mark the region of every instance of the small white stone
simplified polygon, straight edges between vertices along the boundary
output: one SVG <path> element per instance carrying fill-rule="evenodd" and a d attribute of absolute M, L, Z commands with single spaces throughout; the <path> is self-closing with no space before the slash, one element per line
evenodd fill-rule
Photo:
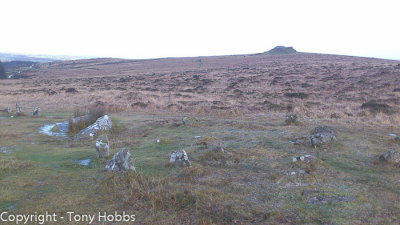
<path fill-rule="evenodd" d="M 156 142 L 159 143 L 160 142 L 160 138 L 159 140 L 158 138 Z"/>
<path fill-rule="evenodd" d="M 294 156 L 292 159 L 292 162 L 296 162 L 297 160 L 296 156 L 295 158 Z"/>

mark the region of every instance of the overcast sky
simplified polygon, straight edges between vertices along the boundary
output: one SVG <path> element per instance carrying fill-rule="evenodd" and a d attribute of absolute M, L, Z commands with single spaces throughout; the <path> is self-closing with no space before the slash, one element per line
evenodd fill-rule
<path fill-rule="evenodd" d="M 137 1 L 107 0 L 1 0 L 0 9 L 1 30 L 0 35 L 0 52 L 86 56 L 134 58 L 146 58 L 218 55 L 252 53 L 267 51 L 277 45 L 292 46 L 299 51 L 400 59 L 400 1 L 379 0 L 373 1 L 336 0 L 332 1 L 314 0 L 237 1 L 231 0 L 200 0 L 196 1 L 186 0 L 143 0 Z"/>

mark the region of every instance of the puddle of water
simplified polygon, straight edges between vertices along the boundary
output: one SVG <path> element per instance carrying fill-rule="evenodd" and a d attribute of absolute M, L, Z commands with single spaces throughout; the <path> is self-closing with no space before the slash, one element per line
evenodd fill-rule
<path fill-rule="evenodd" d="M 11 117 L 6 116 L 0 116 L 0 119 L 9 119 L 13 117 L 9 116 Z"/>
<path fill-rule="evenodd" d="M 396 137 L 397 137 L 397 135 L 392 133 L 390 133 L 389 136 Z"/>
<path fill-rule="evenodd" d="M 11 149 L 10 149 L 6 147 L 1 147 L 0 150 L 1 153 L 7 154 L 11 153 Z"/>
<path fill-rule="evenodd" d="M 45 134 L 49 136 L 67 136 L 68 129 L 69 123 L 70 122 L 66 121 L 64 122 L 51 124 L 47 124 L 40 128 L 39 131 L 40 133 Z M 55 126 L 59 126 L 58 127 L 59 132 L 53 132 L 52 130 Z"/>
<path fill-rule="evenodd" d="M 19 148 L 15 145 L 8 147 L 0 147 L 0 153 L 6 154 L 10 154 L 16 151 L 18 151 L 21 149 Z"/>
<path fill-rule="evenodd" d="M 88 166 L 91 161 L 91 157 L 88 158 L 80 160 L 73 161 L 75 162 L 79 164 L 79 165 Z"/>

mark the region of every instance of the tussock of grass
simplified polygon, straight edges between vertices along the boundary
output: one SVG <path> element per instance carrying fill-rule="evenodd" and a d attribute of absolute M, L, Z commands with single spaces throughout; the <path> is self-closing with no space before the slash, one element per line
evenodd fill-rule
<path fill-rule="evenodd" d="M 175 222 L 182 223 L 182 219 L 189 218 L 195 218 L 191 223 L 196 223 L 207 222 L 207 224 L 231 224 L 237 221 L 264 221 L 266 217 L 262 210 L 266 209 L 256 205 L 252 206 L 248 205 L 245 206 L 241 200 L 236 195 L 223 192 L 219 189 L 203 186 L 196 188 L 192 188 L 177 182 L 176 178 L 171 177 L 157 178 L 152 178 L 139 172 L 135 174 L 131 173 L 123 174 L 118 174 L 114 173 L 108 174 L 100 184 L 102 188 L 116 197 L 122 200 L 125 207 L 131 207 L 135 209 L 145 209 L 152 212 L 151 217 L 155 218 L 161 215 L 165 215 L 165 212 L 173 213 L 167 218 L 163 218 L 163 221 L 167 221 L 173 218 Z M 195 174 L 202 172 L 197 169 L 189 169 L 184 173 Z M 180 215 L 177 219 L 174 215 Z"/>
<path fill-rule="evenodd" d="M 186 182 L 193 182 L 197 181 L 200 177 L 204 176 L 207 172 L 204 168 L 196 165 L 192 165 L 194 166 L 183 168 L 178 177 L 183 181 Z"/>
<path fill-rule="evenodd" d="M 198 138 L 195 143 L 196 147 L 201 148 L 206 148 L 211 147 L 217 144 L 218 143 L 218 139 L 216 137 L 210 136 L 203 136 L 205 137 Z"/>
<path fill-rule="evenodd" d="M 76 122 L 74 122 L 72 117 L 69 121 L 69 125 L 68 132 L 72 134 L 74 134 L 94 123 L 97 119 L 103 116 L 107 113 L 105 107 L 101 107 L 97 106 L 99 107 L 93 107 L 89 109 L 87 115 L 84 110 L 78 109 L 75 111 L 73 116 L 74 118 L 81 117 L 83 118 L 81 119 Z"/>
<path fill-rule="evenodd" d="M 60 132 L 60 130 L 58 126 L 59 125 L 55 125 L 51 130 L 51 132 Z"/>
<path fill-rule="evenodd" d="M 124 174 L 112 173 L 107 174 L 101 184 L 104 189 L 109 192 L 122 198 L 123 196 L 123 203 L 128 206 L 137 206 L 137 204 L 152 210 L 165 210 L 175 206 L 175 209 L 180 209 L 184 206 L 181 205 L 177 196 L 182 197 L 184 191 L 169 178 L 153 178 L 140 172 L 136 173 L 128 173 Z"/>
<path fill-rule="evenodd" d="M 236 164 L 240 162 L 240 157 L 236 155 L 233 155 L 212 150 L 207 150 L 207 151 L 203 153 L 196 158 L 201 164 L 211 166 L 223 166 Z"/>
<path fill-rule="evenodd" d="M 22 161 L 12 158 L 7 158 L 5 159 L 0 159 L 0 176 L 9 173 L 17 172 L 28 168 L 31 166 L 31 163 L 26 161 Z"/>
<path fill-rule="evenodd" d="M 14 114 L 18 117 L 21 117 L 27 115 L 23 112 L 18 113 Z"/>

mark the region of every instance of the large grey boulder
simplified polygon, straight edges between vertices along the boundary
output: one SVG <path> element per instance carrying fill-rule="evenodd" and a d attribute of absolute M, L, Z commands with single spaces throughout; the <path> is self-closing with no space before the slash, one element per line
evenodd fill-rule
<path fill-rule="evenodd" d="M 123 173 L 127 172 L 130 170 L 136 172 L 136 170 L 134 166 L 133 158 L 130 152 L 127 148 L 123 148 L 118 152 L 114 155 L 112 159 L 108 161 L 105 167 L 105 171 L 111 171 Z"/>
<path fill-rule="evenodd" d="M 170 156 L 170 160 L 169 163 L 174 165 L 187 166 L 191 167 L 191 163 L 188 158 L 186 151 L 183 149 L 179 151 L 175 151 L 171 152 Z"/>
<path fill-rule="evenodd" d="M 100 158 L 105 158 L 109 156 L 110 156 L 109 147 L 109 142 L 107 134 L 102 134 L 104 135 L 100 135 L 96 140 L 95 149 L 96 147 L 97 157 Z"/>
<path fill-rule="evenodd" d="M 42 116 L 41 115 L 41 109 L 39 107 L 35 107 L 32 115 L 38 117 Z"/>
<path fill-rule="evenodd" d="M 383 154 L 379 157 L 380 160 L 395 164 L 399 164 L 400 166 L 400 151 L 396 150 L 391 150 Z"/>
<path fill-rule="evenodd" d="M 16 103 L 16 115 L 22 115 L 23 113 L 23 109 L 22 105 L 21 105 L 18 103 Z"/>
<path fill-rule="evenodd" d="M 98 132 L 102 131 L 106 131 L 111 129 L 112 127 L 112 122 L 109 116 L 108 115 L 104 115 L 96 120 L 96 122 L 86 128 L 82 130 L 75 136 L 75 140 L 89 139 L 94 137 Z"/>
<path fill-rule="evenodd" d="M 321 144 L 332 141 L 337 141 L 337 132 L 332 128 L 328 126 L 319 126 L 315 128 L 314 128 L 310 137 L 311 143 L 313 147 L 315 147 Z"/>

